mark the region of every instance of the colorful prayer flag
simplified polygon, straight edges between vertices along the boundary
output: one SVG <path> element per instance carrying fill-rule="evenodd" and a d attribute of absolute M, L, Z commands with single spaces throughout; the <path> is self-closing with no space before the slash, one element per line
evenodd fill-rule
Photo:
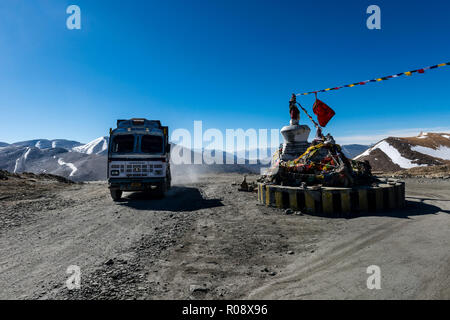
<path fill-rule="evenodd" d="M 313 111 L 317 116 L 320 126 L 325 127 L 329 121 L 335 114 L 334 110 L 333 110 L 327 105 L 323 102 L 317 99 L 314 104 L 313 107 Z"/>
<path fill-rule="evenodd" d="M 320 90 L 303 93 L 295 94 L 298 95 L 308 95 L 313 93 L 322 92 L 326 92 L 332 90 L 337 90 L 341 88 L 348 87 L 352 87 L 358 85 L 364 85 L 369 82 L 377 82 L 390 79 L 399 77 L 403 75 L 411 76 L 414 73 L 425 73 L 425 70 L 435 69 L 436 68 L 448 65 L 450 65 L 450 62 L 446 62 L 448 63 L 443 63 L 419 69 L 405 72 L 383 77 L 376 78 L 371 80 L 368 80 L 340 86 L 338 87 L 334 87 Z"/>

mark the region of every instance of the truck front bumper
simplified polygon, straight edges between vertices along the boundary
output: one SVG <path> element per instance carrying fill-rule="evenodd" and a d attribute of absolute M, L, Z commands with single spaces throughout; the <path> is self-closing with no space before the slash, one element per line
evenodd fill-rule
<path fill-rule="evenodd" d="M 108 188 L 113 189 L 124 191 L 149 191 L 155 187 L 159 187 L 167 180 L 163 177 L 156 177 L 154 178 L 131 179 L 125 178 L 108 178 Z"/>

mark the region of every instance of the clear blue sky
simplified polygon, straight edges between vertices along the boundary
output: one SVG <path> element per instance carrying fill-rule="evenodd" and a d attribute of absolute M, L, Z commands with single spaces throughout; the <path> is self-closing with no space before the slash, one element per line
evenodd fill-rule
<path fill-rule="evenodd" d="M 64 138 L 87 142 L 107 133 L 118 118 L 144 117 L 161 120 L 172 128 L 192 129 L 194 120 L 202 120 L 204 128 L 280 128 L 289 122 L 288 103 L 291 93 L 327 88 L 450 61 L 450 1 L 421 1 L 366 0 L 344 1 L 305 1 L 189 0 L 171 1 L 15 0 L 3 0 L 0 4 L 0 141 L 11 142 L 36 138 Z M 337 112 L 327 128 L 335 137 L 347 137 L 340 142 L 368 142 L 385 134 L 405 133 L 419 129 L 448 129 L 450 125 L 450 66 L 417 75 L 325 93 L 318 96 Z M 71 3 L 81 7 L 82 30 L 66 29 L 66 9 Z M 381 30 L 367 30 L 365 9 L 373 3 L 381 7 Z M 300 97 L 301 102 L 311 110 L 313 96 Z M 302 123 L 310 121 L 302 115 Z"/>

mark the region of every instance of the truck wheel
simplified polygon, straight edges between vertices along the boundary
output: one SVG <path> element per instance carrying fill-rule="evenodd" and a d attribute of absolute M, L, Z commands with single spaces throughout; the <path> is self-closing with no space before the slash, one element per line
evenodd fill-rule
<path fill-rule="evenodd" d="M 166 180 L 167 181 L 166 184 L 166 191 L 170 190 L 171 186 L 171 176 L 169 171 L 169 174 Z"/>
<path fill-rule="evenodd" d="M 114 201 L 118 201 L 120 200 L 122 195 L 122 191 L 120 190 L 114 189 L 110 189 L 110 193 L 112 198 Z"/>
<path fill-rule="evenodd" d="M 156 196 L 159 198 L 164 198 L 167 186 L 166 187 L 166 183 L 160 183 L 156 191 Z"/>

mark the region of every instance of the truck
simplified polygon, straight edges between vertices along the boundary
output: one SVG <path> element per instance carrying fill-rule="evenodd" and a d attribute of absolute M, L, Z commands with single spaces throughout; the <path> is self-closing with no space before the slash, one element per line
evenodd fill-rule
<path fill-rule="evenodd" d="M 114 201 L 120 201 L 123 191 L 130 192 L 141 191 L 154 194 L 162 198 L 171 186 L 170 159 L 170 145 L 168 135 L 168 126 L 162 126 L 160 120 L 148 120 L 144 118 L 133 118 L 128 120 L 117 120 L 117 128 L 110 130 L 110 136 L 108 149 L 107 170 L 108 187 L 110 191 L 111 196 Z"/>

